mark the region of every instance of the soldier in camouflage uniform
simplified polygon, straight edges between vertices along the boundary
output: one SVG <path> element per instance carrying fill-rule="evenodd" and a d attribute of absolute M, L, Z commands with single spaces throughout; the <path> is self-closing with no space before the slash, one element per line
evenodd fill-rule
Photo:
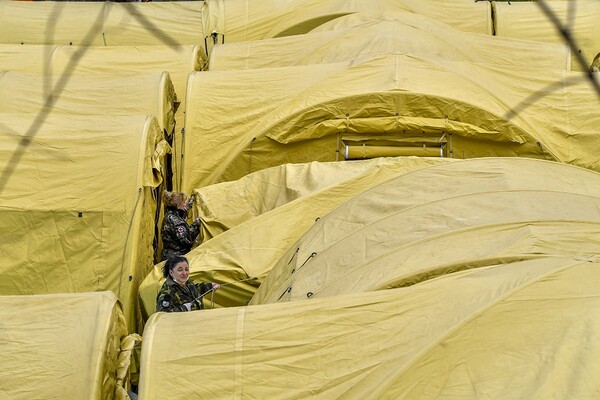
<path fill-rule="evenodd" d="M 163 267 L 163 274 L 166 279 L 157 297 L 156 311 L 174 312 L 199 310 L 204 309 L 201 296 L 218 289 L 221 285 L 214 283 L 206 283 L 194 284 L 189 277 L 189 265 L 187 259 L 182 256 L 177 256 L 169 258 Z"/>
<path fill-rule="evenodd" d="M 164 217 L 161 231 L 163 243 L 162 260 L 165 260 L 173 256 L 186 254 L 191 250 L 194 243 L 200 232 L 200 220 L 198 217 L 190 226 L 186 221 L 188 210 L 192 203 L 192 199 L 186 202 L 186 196 L 182 193 L 165 191 L 163 194 L 163 200 L 167 207 L 166 213 Z"/>

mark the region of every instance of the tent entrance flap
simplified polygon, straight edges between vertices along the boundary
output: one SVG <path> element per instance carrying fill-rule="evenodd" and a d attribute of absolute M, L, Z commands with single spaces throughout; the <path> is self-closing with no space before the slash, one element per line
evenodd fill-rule
<path fill-rule="evenodd" d="M 423 157 L 452 157 L 452 145 L 451 134 L 444 133 L 439 137 L 431 137 L 416 135 L 409 135 L 403 138 L 395 137 L 379 137 L 375 135 L 367 139 L 362 135 L 346 135 L 342 137 L 342 142 L 345 160 L 366 159 L 381 157 L 414 156 Z"/>

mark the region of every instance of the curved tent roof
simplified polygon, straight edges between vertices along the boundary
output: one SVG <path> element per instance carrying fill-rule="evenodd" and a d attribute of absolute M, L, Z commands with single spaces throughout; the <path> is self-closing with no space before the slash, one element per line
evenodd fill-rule
<path fill-rule="evenodd" d="M 84 399 L 105 400 L 120 399 L 117 378 L 121 367 L 118 362 L 121 343 L 128 333 L 121 307 L 113 293 L 109 292 L 89 293 L 18 296 L 0 296 L 0 318 L 3 322 L 0 349 L 2 356 L 2 368 L 0 372 L 0 383 L 3 398 L 16 400 L 37 399 L 57 400 L 68 399 Z"/>
<path fill-rule="evenodd" d="M 600 113 L 593 88 L 582 74 L 556 70 L 517 68 L 433 59 L 428 60 L 400 55 L 386 55 L 351 66 L 341 63 L 235 71 L 202 72 L 191 74 L 187 96 L 186 131 L 183 185 L 184 191 L 223 181 L 234 180 L 251 172 L 280 164 L 314 161 L 334 161 L 342 149 L 340 143 L 369 146 L 382 142 L 400 149 L 407 148 L 417 155 L 422 142 L 433 150 L 444 146 L 442 140 L 452 133 L 452 146 L 446 146 L 444 152 L 459 158 L 490 156 L 512 156 L 554 159 L 600 171 L 597 155 L 600 151 L 596 128 L 600 123 Z M 302 79 L 290 79 L 291 75 Z"/>
<path fill-rule="evenodd" d="M 187 254 L 190 264 L 190 277 L 196 282 L 207 281 L 232 282 L 257 276 L 258 280 L 239 283 L 224 287 L 217 292 L 213 299 L 216 306 L 236 306 L 245 305 L 255 293 L 257 286 L 277 262 L 290 248 L 290 244 L 298 240 L 318 219 L 357 194 L 380 183 L 406 173 L 429 166 L 454 161 L 447 158 L 386 158 L 373 161 L 368 169 L 352 178 L 326 188 L 312 192 L 242 223 L 195 248 Z M 139 289 L 142 308 L 147 315 L 154 313 L 156 297 L 164 279 L 159 263 L 144 280 Z M 339 167 L 340 171 L 350 168 L 355 169 L 351 164 L 341 162 Z M 277 196 L 280 192 L 271 193 L 264 192 L 264 196 Z M 308 184 L 318 177 L 308 177 L 304 184 Z M 278 169 L 273 168 L 269 171 L 277 173 Z"/>
<path fill-rule="evenodd" d="M 481 35 L 459 31 L 439 21 L 421 15 L 403 12 L 381 14 L 363 13 L 350 14 L 333 20 L 320 26 L 307 34 L 248 42 L 233 43 L 214 47 L 210 58 L 209 69 L 213 71 L 219 70 L 246 69 L 339 62 L 345 61 L 353 63 L 380 55 L 391 53 L 407 54 L 458 61 L 467 61 L 497 64 L 509 64 L 513 66 L 558 69 L 570 69 L 571 60 L 567 45 L 533 43 L 529 41 Z M 535 53 L 531 51 L 533 45 L 536 49 Z"/>
<path fill-rule="evenodd" d="M 31 2 L 3 1 L 0 5 L 0 43 L 9 44 L 57 44 L 91 46 L 111 46 L 126 45 L 133 46 L 160 45 L 176 47 L 182 45 L 202 43 L 204 36 L 202 23 L 204 3 L 194 2 L 121 3 L 113 2 L 79 2 L 71 3 L 46 1 L 41 3 Z"/>
<path fill-rule="evenodd" d="M 153 263 L 153 237 L 156 206 L 152 191 L 161 183 L 166 144 L 156 118 L 144 116 L 67 116 L 40 113 L 34 120 L 29 116 L 2 114 L 0 128 L 0 184 L 0 231 L 9 233 L 0 244 L 0 256 L 3 262 L 0 268 L 0 295 L 36 294 L 109 290 L 117 294 L 123 305 L 130 329 L 135 328 L 135 306 L 137 302 L 137 287 Z"/>
<path fill-rule="evenodd" d="M 170 134 L 174 131 L 175 124 L 175 105 L 178 101 L 168 72 L 156 72 L 141 74 L 92 74 L 50 75 L 46 76 L 8 71 L 0 71 L 0 113 L 27 114 L 45 111 L 54 114 L 87 115 L 98 114 L 123 115 L 142 114 L 154 114 L 157 118 L 160 128 Z"/>
<path fill-rule="evenodd" d="M 536 2 L 519 2 L 509 3 L 495 2 L 495 28 L 497 36 L 509 38 L 519 38 L 551 43 L 564 43 L 564 38 Z M 600 21 L 600 2 L 593 0 L 580 0 L 576 1 L 551 1 L 546 4 L 569 31 L 578 46 L 578 50 L 582 53 L 590 64 L 596 55 L 600 53 L 600 29 L 598 29 L 598 21 Z M 572 60 L 572 70 L 582 70 L 581 66 L 574 60 Z M 588 70 L 589 66 L 583 70 Z"/>
<path fill-rule="evenodd" d="M 406 286 L 456 271 L 483 266 L 510 263 L 533 258 L 564 257 L 590 257 L 600 252 L 600 175 L 595 172 L 561 164 L 519 158 L 477 159 L 432 166 L 389 180 L 358 195 L 319 220 L 292 248 L 295 252 L 291 258 L 281 258 L 251 302 L 263 303 L 321 297 Z"/>
<path fill-rule="evenodd" d="M 181 103 L 179 112 L 175 114 L 176 127 L 174 141 L 172 145 L 175 155 L 172 162 L 174 173 L 177 178 L 174 182 L 176 189 L 180 183 L 179 173 L 180 169 L 182 138 L 180 132 L 183 125 L 183 112 L 185 105 L 187 82 L 189 73 L 195 70 L 200 70 L 203 62 L 204 51 L 202 47 L 193 45 L 171 46 L 112 46 L 106 47 L 92 46 L 16 45 L 2 45 L 0 49 L 0 65 L 17 72 L 30 72 L 42 75 L 52 75 L 61 80 L 69 80 L 80 74 L 110 74 L 114 75 L 160 73 L 168 71 L 178 98 Z"/>
<path fill-rule="evenodd" d="M 314 162 L 303 164 L 286 164 L 252 173 L 236 181 L 222 183 L 208 186 L 194 190 L 195 201 L 194 206 L 195 212 L 202 220 L 203 241 L 206 241 L 231 228 L 260 215 L 295 200 L 338 184 L 346 180 L 355 178 L 369 170 L 390 163 L 384 159 L 378 158 L 372 160 L 356 161 L 352 163 L 324 163 Z"/>
<path fill-rule="evenodd" d="M 92 47 L 53 45 L 2 45 L 0 49 L 0 64 L 4 69 L 19 72 L 29 72 L 41 75 L 65 76 L 70 79 L 76 74 L 111 74 L 117 76 L 136 73 L 141 74 L 168 72 L 180 101 L 184 102 L 188 75 L 195 70 L 200 70 L 203 60 L 203 50 L 200 46 L 189 45 L 176 47 L 162 46 L 126 46 Z"/>
<path fill-rule="evenodd" d="M 156 313 L 147 324 L 142 348 L 140 397 L 149 400 L 171 397 L 206 397 L 224 399 L 240 396 L 251 398 L 371 398 L 386 399 L 413 398 L 425 399 L 453 398 L 594 398 L 600 389 L 598 380 L 600 348 L 597 338 L 600 330 L 600 287 L 600 264 L 596 260 L 550 257 L 482 267 L 456 273 L 404 288 L 286 303 L 213 310 L 195 313 Z"/>
<path fill-rule="evenodd" d="M 386 13 L 401 11 L 408 11 L 416 14 L 425 15 L 433 19 L 442 21 L 460 30 L 477 33 L 492 34 L 492 23 L 491 4 L 484 2 L 445 0 L 424 1 L 416 0 L 375 0 L 367 2 L 340 0 L 311 0 L 299 2 L 292 0 L 272 0 L 257 2 L 248 2 L 244 0 L 208 0 L 204 16 L 205 32 L 217 32 L 223 35 L 225 43 L 256 40 L 307 33 L 319 25 L 348 14 L 361 12 Z"/>

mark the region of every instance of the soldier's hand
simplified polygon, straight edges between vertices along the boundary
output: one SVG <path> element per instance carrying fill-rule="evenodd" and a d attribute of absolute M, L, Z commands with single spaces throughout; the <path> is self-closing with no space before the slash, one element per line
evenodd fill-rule
<path fill-rule="evenodd" d="M 202 218 L 198 217 L 194 220 L 194 223 L 199 223 L 199 224 L 201 223 L 201 219 Z"/>
<path fill-rule="evenodd" d="M 215 291 L 219 289 L 221 287 L 220 284 L 216 283 L 212 283 L 212 289 Z"/>
<path fill-rule="evenodd" d="M 194 197 L 190 197 L 187 201 L 185 205 L 187 210 L 188 209 L 191 208 L 194 202 Z"/>
<path fill-rule="evenodd" d="M 191 307 L 192 303 L 191 302 L 189 303 L 184 303 L 183 306 L 185 306 L 187 310 L 187 311 L 191 311 Z"/>

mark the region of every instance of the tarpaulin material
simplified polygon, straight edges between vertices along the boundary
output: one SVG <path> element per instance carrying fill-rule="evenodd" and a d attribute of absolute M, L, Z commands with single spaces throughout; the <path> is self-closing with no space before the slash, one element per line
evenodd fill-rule
<path fill-rule="evenodd" d="M 110 74 L 116 77 L 138 73 L 143 75 L 168 71 L 178 98 L 181 104 L 175 116 L 176 126 L 172 145 L 174 153 L 172 163 L 176 178 L 174 184 L 177 189 L 180 183 L 179 175 L 181 159 L 182 137 L 180 132 L 183 125 L 183 112 L 185 108 L 185 96 L 188 76 L 190 72 L 201 69 L 203 61 L 204 50 L 198 46 L 191 45 L 174 47 L 168 46 L 116 46 L 104 47 L 96 46 L 84 47 L 80 46 L 8 45 L 1 45 L 0 50 L 0 65 L 7 69 L 20 72 L 30 72 L 46 76 L 51 74 L 59 82 L 68 82 L 80 74 Z"/>
<path fill-rule="evenodd" d="M 446 23 L 460 30 L 477 33 L 492 34 L 492 17 L 490 2 L 476 2 L 465 0 L 433 0 L 429 1 L 413 0 L 373 0 L 368 2 L 357 0 L 309 0 L 300 2 L 292 0 L 265 0 L 258 2 L 252 2 L 245 0 L 207 0 L 207 7 L 203 13 L 205 32 L 217 32 L 219 36 L 219 44 L 223 40 L 220 35 L 224 35 L 224 43 L 229 43 L 303 34 L 326 22 L 345 15 L 360 12 L 383 13 L 402 11 L 423 15 Z"/>
<path fill-rule="evenodd" d="M 525 39 L 553 43 L 565 43 L 565 39 L 558 29 L 565 28 L 577 45 L 577 49 L 587 60 L 591 64 L 595 56 L 600 53 L 600 29 L 598 28 L 600 19 L 600 2 L 593 0 L 578 0 L 576 1 L 553 1 L 545 2 L 547 6 L 562 24 L 560 28 L 555 25 L 536 2 L 516 2 L 508 3 L 494 2 L 495 14 L 495 34 L 500 37 Z M 572 69 L 586 71 L 590 65 L 582 68 L 573 56 L 572 61 Z M 531 51 L 537 51 L 537 47 L 533 47 Z"/>
<path fill-rule="evenodd" d="M 387 180 L 428 166 L 454 161 L 447 158 L 391 158 L 387 159 L 372 160 L 368 169 L 348 180 L 342 172 L 345 168 L 355 169 L 353 163 L 340 162 L 338 177 L 344 177 L 344 181 L 337 184 L 305 195 L 246 221 L 195 248 L 187 254 L 190 264 L 190 276 L 195 282 L 214 281 L 226 283 L 256 277 L 257 280 L 232 284 L 219 289 L 212 299 L 216 307 L 245 305 L 253 296 L 258 286 L 276 263 L 290 247 L 295 242 L 319 219 L 341 204 L 367 189 Z M 142 310 L 148 315 L 152 314 L 156 307 L 156 297 L 164 279 L 161 270 L 162 264 L 158 264 L 144 280 L 139 288 Z M 311 181 L 322 179 L 321 174 L 307 177 L 303 185 L 309 185 Z M 280 192 L 264 191 L 266 197 L 279 196 Z M 207 309 L 211 304 L 211 298 L 205 298 Z M 322 168 L 312 168 L 309 172 L 327 170 Z M 243 180 L 238 185 L 232 184 L 232 190 L 243 185 Z M 243 208 L 236 208 L 235 213 L 243 212 Z M 260 176 L 265 176 L 269 172 L 265 171 Z M 277 174 L 279 169 L 270 170 Z"/>
<path fill-rule="evenodd" d="M 187 192 L 210 184 L 238 179 L 246 174 L 275 165 L 313 161 L 335 161 L 345 139 L 366 143 L 382 139 L 400 147 L 430 141 L 448 141 L 443 155 L 459 158 L 470 158 L 490 156 L 529 157 L 561 161 L 600 171 L 598 130 L 600 123 L 600 110 L 596 93 L 583 73 L 548 69 L 514 67 L 399 55 L 385 55 L 351 66 L 341 63 L 245 70 L 196 72 L 190 76 L 188 87 L 182 187 Z"/>
<path fill-rule="evenodd" d="M 110 290 L 117 294 L 122 303 L 129 328 L 135 329 L 137 297 L 137 287 L 153 264 L 153 247 L 156 201 L 153 191 L 162 181 L 165 152 L 169 150 L 156 119 L 148 116 L 82 116 L 45 114 L 33 116 L 2 114 L 0 129 L 0 165 L 2 190 L 0 196 L 0 230 L 3 234 L 0 244 L 0 295 L 37 294 Z"/>
<path fill-rule="evenodd" d="M 195 198 L 194 207 L 195 215 L 201 217 L 202 225 L 203 241 L 207 241 L 221 233 L 244 222 L 283 205 L 349 179 L 353 179 L 371 169 L 377 168 L 390 163 L 377 157 L 376 159 L 350 163 L 323 163 L 315 162 L 303 164 L 288 164 L 259 171 L 248 175 L 236 181 L 212 185 L 197 189 L 193 191 Z"/>
<path fill-rule="evenodd" d="M 459 61 L 467 60 L 480 63 L 507 64 L 514 66 L 557 69 L 570 69 L 571 62 L 568 46 L 489 36 L 459 31 L 437 20 L 413 13 L 387 12 L 383 14 L 357 13 L 335 19 L 320 26 L 307 34 L 255 41 L 235 43 L 213 47 L 209 64 L 210 71 L 238 69 L 248 69 L 339 62 L 346 61 L 353 64 L 375 56 L 391 53 L 397 53 Z"/>
<path fill-rule="evenodd" d="M 266 399 L 346 398 L 351 399 L 438 399 L 442 398 L 497 399 L 596 398 L 600 390 L 599 340 L 600 324 L 600 260 L 564 257 L 541 257 L 470 269 L 402 288 L 285 303 L 187 313 L 156 313 L 147 324 L 142 349 L 142 371 L 139 389 L 140 399 L 190 398 L 233 399 L 243 398 Z M 468 243 L 453 243 L 454 246 L 468 247 Z"/>
<path fill-rule="evenodd" d="M 590 257 L 600 253 L 600 173 L 561 164 L 520 158 L 485 158 L 432 166 L 382 183 L 356 196 L 319 220 L 278 262 L 259 289 L 251 303 L 282 302 L 407 286 L 452 272 L 469 268 L 543 257 Z"/>
<path fill-rule="evenodd" d="M 121 353 L 121 342 L 128 342 L 127 329 L 121 307 L 114 294 L 110 292 L 19 296 L 0 296 L 0 351 L 2 355 L 2 366 L 0 373 L 1 398 L 16 400 L 49 400 L 82 399 L 98 400 L 129 399 L 123 396 L 123 381 L 118 380 L 119 375 L 126 375 L 127 354 Z"/>
<path fill-rule="evenodd" d="M 199 44 L 203 42 L 203 2 L 170 2 L 140 3 L 96 2 L 39 2 L 1 1 L 0 6 L 0 43 L 11 44 L 57 44 L 91 46 L 105 46 L 128 45 L 132 46 L 161 45 L 175 47 L 180 45 Z"/>
<path fill-rule="evenodd" d="M 61 75 L 43 75 L 5 71 L 0 71 L 0 113 L 25 114 L 35 114 L 43 111 L 52 114 L 85 115 L 99 114 L 114 115 L 152 114 L 156 116 L 162 130 L 171 135 L 175 127 L 175 106 L 178 101 L 169 74 L 165 72 L 157 72 L 138 74 L 124 73 L 102 74 L 79 73 L 65 76 Z"/>

